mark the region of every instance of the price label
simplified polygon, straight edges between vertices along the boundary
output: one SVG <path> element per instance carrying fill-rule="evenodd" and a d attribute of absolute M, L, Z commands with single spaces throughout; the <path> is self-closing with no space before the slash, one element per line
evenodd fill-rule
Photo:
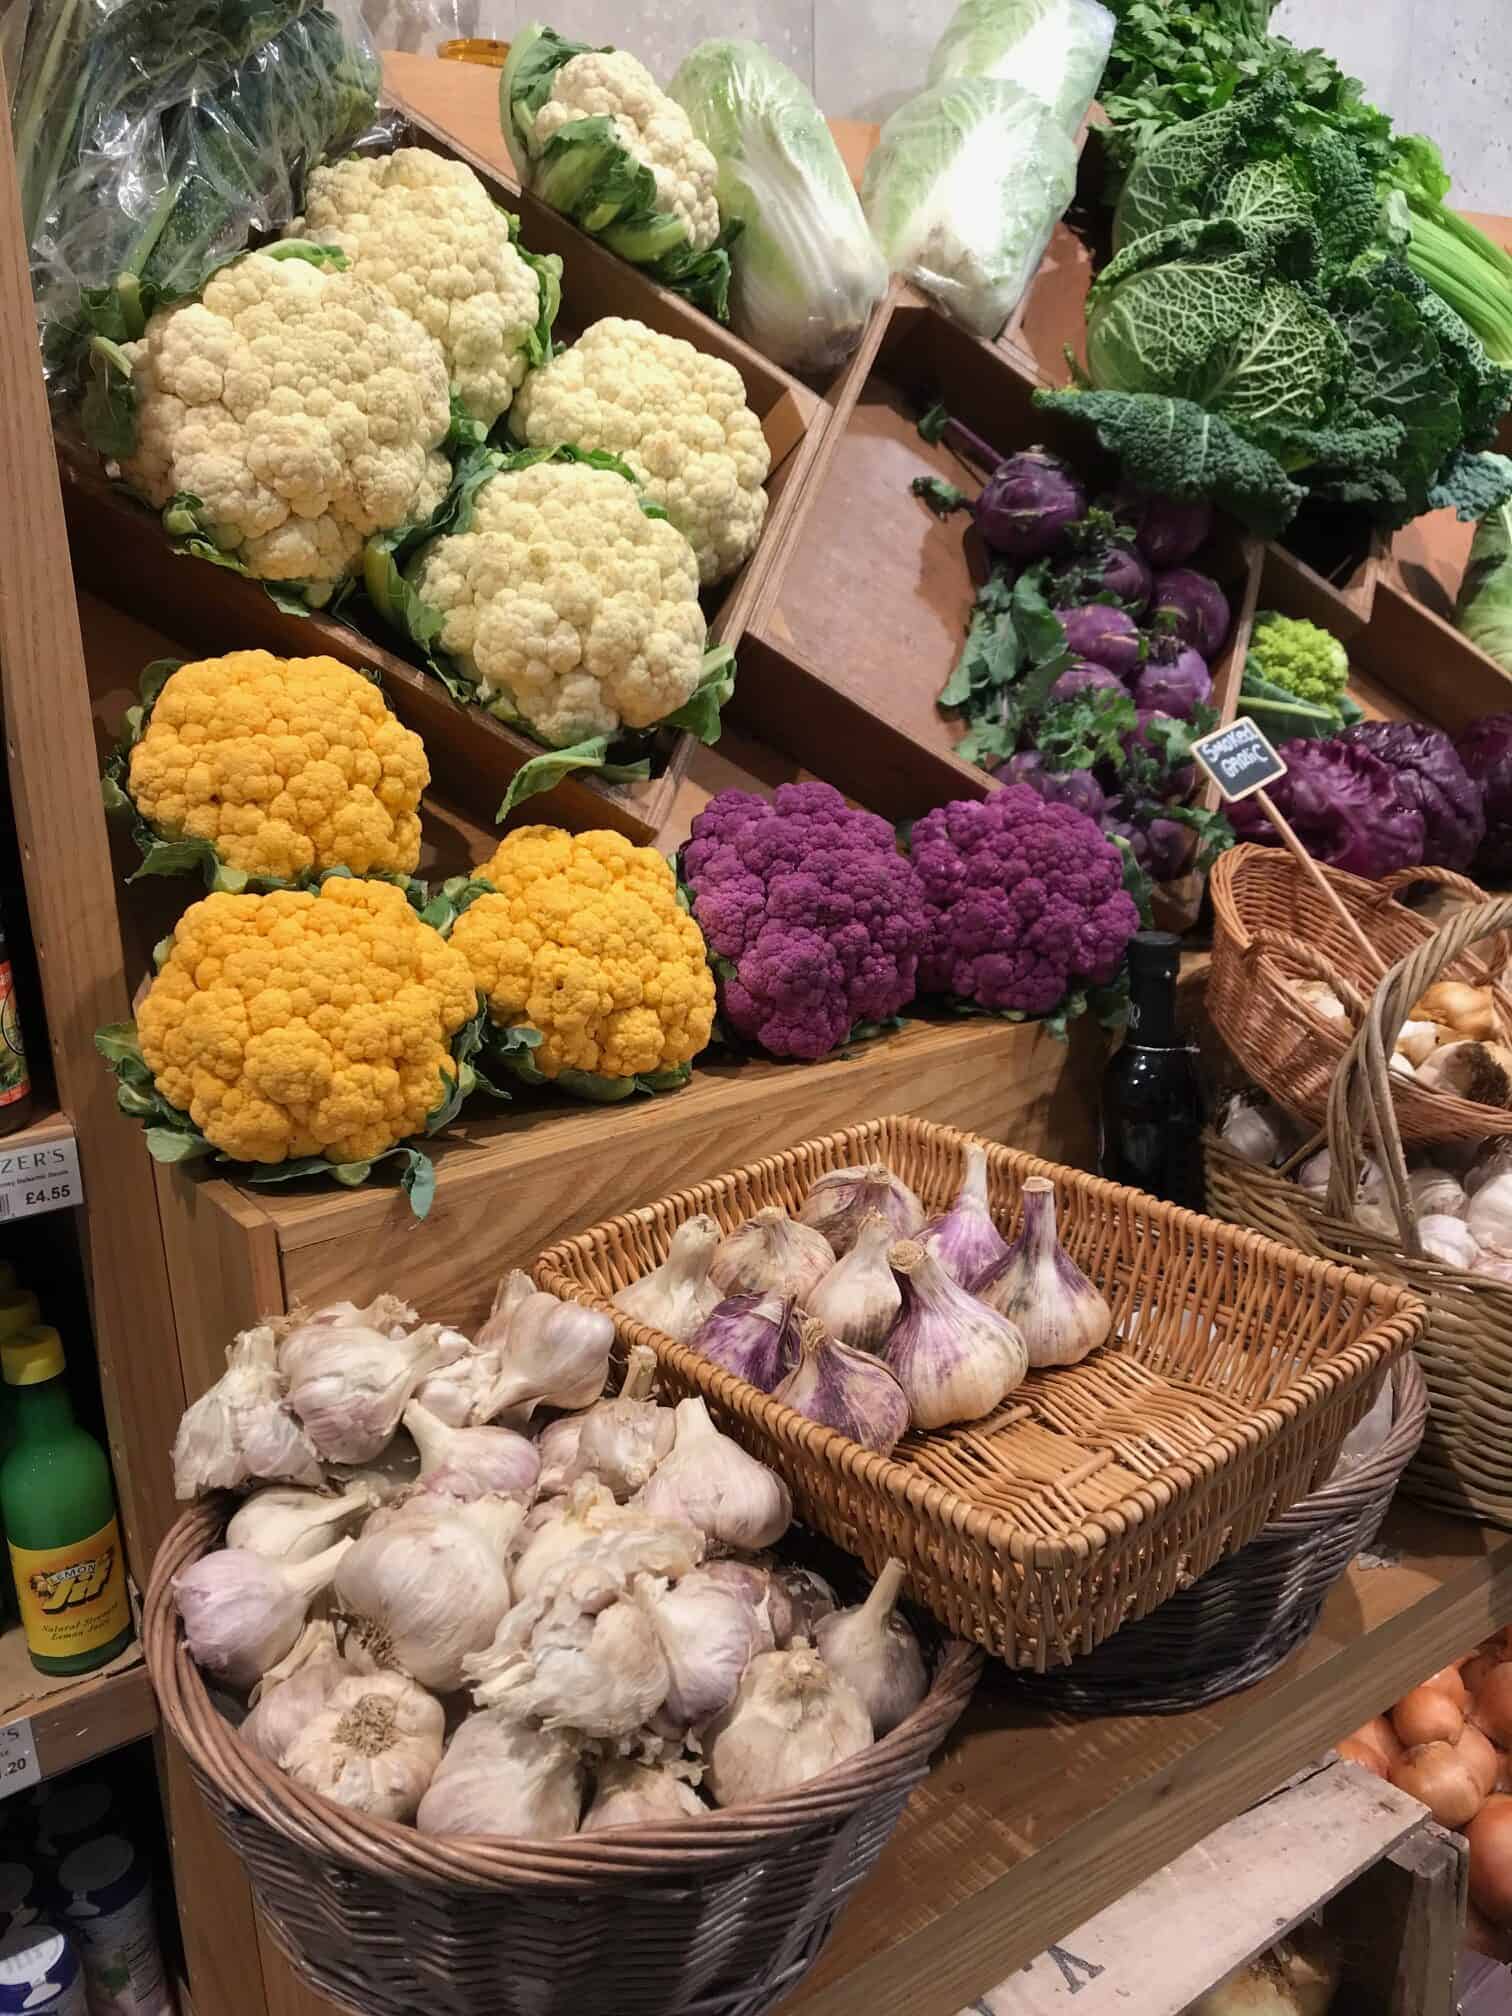
<path fill-rule="evenodd" d="M 1192 753 L 1208 776 L 1213 780 L 1226 802 L 1237 802 L 1285 776 L 1288 768 L 1256 724 L 1246 716 L 1193 742 Z"/>
<path fill-rule="evenodd" d="M 30 1719 L 21 1719 L 0 1725 L 0 1801 L 40 1781 L 41 1773 Z"/>
<path fill-rule="evenodd" d="M 7 1152 L 0 1143 L 0 1222 L 8 1222 L 76 1205 L 83 1202 L 76 1143 L 70 1138 Z"/>

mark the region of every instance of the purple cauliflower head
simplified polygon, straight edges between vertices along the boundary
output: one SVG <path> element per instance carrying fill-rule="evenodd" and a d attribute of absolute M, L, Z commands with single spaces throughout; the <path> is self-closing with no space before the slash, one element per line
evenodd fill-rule
<path fill-rule="evenodd" d="M 839 792 L 821 782 L 780 786 L 771 800 L 736 790 L 721 793 L 696 817 L 680 863 L 694 911 L 721 976 L 722 1010 L 731 1028 L 774 1056 L 816 1060 L 835 1050 L 857 1024 L 887 1019 L 912 1001 L 928 926 L 921 887 L 912 865 L 898 852 L 894 831 L 882 817 L 849 806 Z"/>
<path fill-rule="evenodd" d="M 1136 904 L 1123 888 L 1123 856 L 1090 819 L 1068 806 L 1047 803 L 1026 785 L 1006 785 L 983 802 L 955 802 L 926 814 L 913 827 L 910 850 L 923 887 L 930 925 L 929 943 L 919 968 L 919 991 L 953 995 L 987 1009 L 1049 1015 L 1080 985 L 1111 981 L 1140 922 Z"/>

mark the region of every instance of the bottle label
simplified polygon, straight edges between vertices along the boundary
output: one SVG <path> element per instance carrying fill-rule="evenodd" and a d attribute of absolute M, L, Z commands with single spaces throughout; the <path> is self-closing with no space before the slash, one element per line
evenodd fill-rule
<path fill-rule="evenodd" d="M 89 1654 L 110 1643 L 130 1627 L 130 1608 L 117 1521 L 113 1518 L 93 1535 L 65 1547 L 33 1550 L 9 1544 L 21 1617 L 29 1650 L 40 1658 L 67 1659 Z"/>
<path fill-rule="evenodd" d="M 11 964 L 7 959 L 0 958 L 0 1106 L 16 1103 L 27 1096 L 30 1090 L 30 1080 L 24 1049 Z"/>

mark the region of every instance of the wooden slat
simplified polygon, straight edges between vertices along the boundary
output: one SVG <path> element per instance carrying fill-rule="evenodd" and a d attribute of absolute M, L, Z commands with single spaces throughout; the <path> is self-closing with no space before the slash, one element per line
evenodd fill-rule
<path fill-rule="evenodd" d="M 958 2011 L 1288 1777 L 1338 1738 L 1512 1616 L 1512 1535 L 1397 1504 L 1377 1545 L 1395 1565 L 1352 1568 L 1331 1594 L 1318 1632 L 1278 1674 L 1205 1710 L 1173 1717 L 1061 1718 L 1023 1704 L 993 1667 L 966 1717 L 808 1980 L 781 2007 L 782 2016 L 955 2016 Z"/>
<path fill-rule="evenodd" d="M 1427 1821 L 1337 1900 L 1326 1922 L 1344 1941 L 1346 1977 L 1353 1995 L 1348 2007 L 1388 2016 L 1458 2016 L 1457 1975 L 1463 1944 L 1467 1894 L 1469 1853 L 1464 1837 L 1446 1831 Z"/>
<path fill-rule="evenodd" d="M 19 1701 L 11 1688 L 6 1691 L 9 1704 L 0 1715 L 0 1729 L 28 1722 L 43 1778 L 58 1775 L 154 1732 L 158 1723 L 156 1700 L 139 1653 L 134 1661 L 107 1672 L 82 1675 L 63 1684 L 44 1683 L 46 1690 Z M 0 1658 L 9 1680 L 26 1662 L 24 1637 L 18 1624 L 0 1637 Z"/>

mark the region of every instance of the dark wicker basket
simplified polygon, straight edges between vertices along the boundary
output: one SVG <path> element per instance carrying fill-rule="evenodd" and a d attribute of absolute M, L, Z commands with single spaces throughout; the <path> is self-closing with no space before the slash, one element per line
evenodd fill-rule
<path fill-rule="evenodd" d="M 1177 1713 L 1205 1705 L 1258 1681 L 1277 1667 L 1312 1634 L 1331 1586 L 1378 1531 L 1397 1484 L 1425 1432 L 1428 1401 L 1426 1383 L 1411 1353 L 1396 1363 L 1394 1423 L 1380 1448 L 1341 1478 L 1334 1479 L 1269 1523 L 1255 1540 L 1228 1557 L 1149 1616 L 1130 1624 L 1090 1655 L 1047 1675 L 1015 1674 L 1009 1684 L 1041 1704 L 1084 1714 Z"/>
<path fill-rule="evenodd" d="M 197 1785 L 246 1872 L 274 1940 L 306 1983 L 359 2016 L 638 2016 L 757 2016 L 783 1998 L 813 1963 L 840 1911 L 869 1874 L 931 1757 L 967 1704 L 981 1669 L 981 1652 L 958 1641 L 942 1646 L 927 1699 L 896 1731 L 859 1756 L 778 1798 L 656 1828 L 622 1828 L 555 1841 L 434 1837 L 348 1811 L 298 1786 L 247 1747 L 213 1704 L 184 1644 L 171 1593 L 172 1578 L 219 1542 L 232 1500 L 197 1505 L 176 1523 L 158 1553 L 145 1607 L 144 1648 L 165 1724 L 184 1748 Z"/>

